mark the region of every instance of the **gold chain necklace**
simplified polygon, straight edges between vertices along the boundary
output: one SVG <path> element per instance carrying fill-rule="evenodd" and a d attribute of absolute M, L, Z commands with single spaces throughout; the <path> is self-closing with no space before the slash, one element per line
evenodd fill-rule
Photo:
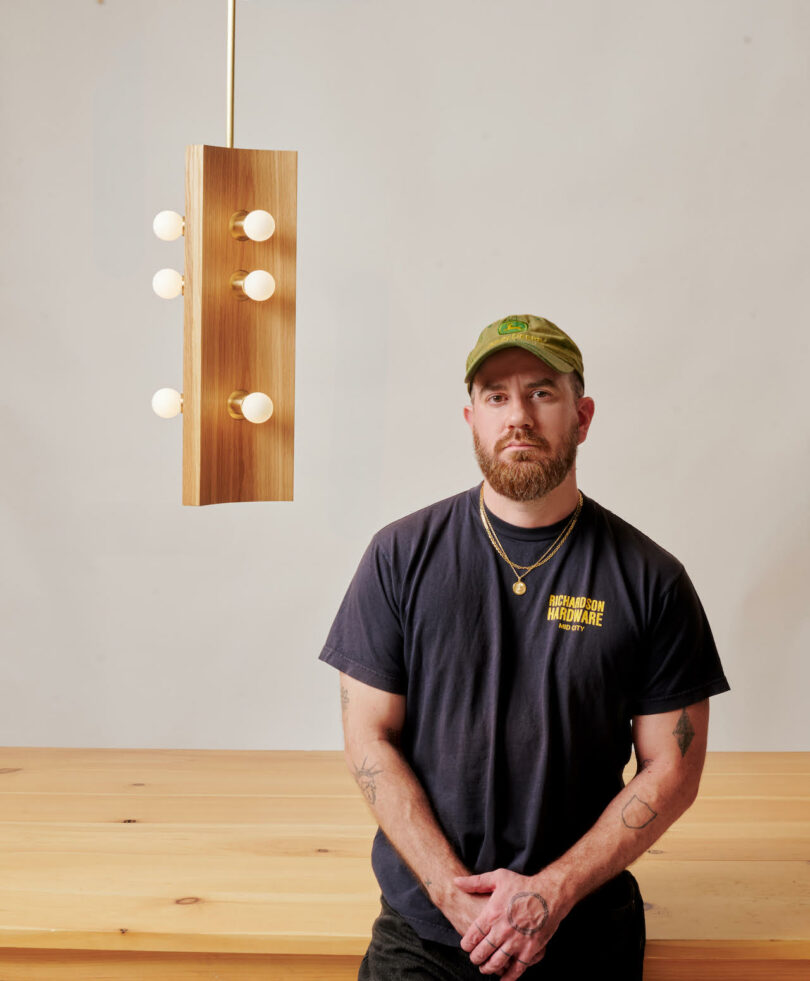
<path fill-rule="evenodd" d="M 574 528 L 583 506 L 583 495 L 579 492 L 577 505 L 570 520 L 558 537 L 536 563 L 530 566 L 519 565 L 511 561 L 502 546 L 487 516 L 484 501 L 484 485 L 482 481 L 479 499 L 479 513 L 486 532 L 491 543 L 497 552 L 511 568 L 517 580 L 512 586 L 513 592 L 517 595 L 523 595 L 526 591 L 526 585 L 522 580 L 531 571 L 550 560 L 561 547 Z M 518 569 L 525 570 L 518 574 Z"/>

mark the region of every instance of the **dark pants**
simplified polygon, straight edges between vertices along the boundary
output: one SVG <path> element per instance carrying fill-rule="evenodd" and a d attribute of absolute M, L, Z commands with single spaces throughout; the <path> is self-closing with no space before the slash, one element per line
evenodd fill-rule
<path fill-rule="evenodd" d="M 576 981 L 593 978 L 599 981 L 641 981 L 645 941 L 645 925 L 643 905 L 636 879 L 626 870 L 576 906 L 560 925 L 548 944 L 542 961 L 526 970 L 522 976 L 527 981 Z M 394 911 L 383 898 L 381 913 L 373 925 L 371 942 L 360 968 L 357 981 L 476 981 L 496 975 L 483 975 L 461 948 L 421 939 L 399 914 Z"/>

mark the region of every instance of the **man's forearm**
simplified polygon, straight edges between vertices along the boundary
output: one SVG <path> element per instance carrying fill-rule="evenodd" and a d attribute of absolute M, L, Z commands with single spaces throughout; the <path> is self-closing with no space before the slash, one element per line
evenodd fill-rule
<path fill-rule="evenodd" d="M 560 923 L 580 900 L 628 866 L 686 809 L 694 796 L 687 784 L 661 765 L 657 774 L 654 763 L 642 771 L 612 800 L 593 827 L 560 858 L 531 877 L 503 869 L 458 880 L 459 887 L 471 893 L 489 893 L 488 905 L 462 936 L 461 947 L 484 974 L 501 974 L 508 981 L 515 981 L 529 965 L 536 964 Z"/>
<path fill-rule="evenodd" d="M 346 749 L 347 762 L 385 835 L 416 876 L 434 903 L 441 906 L 447 895 L 454 890 L 453 877 L 469 873 L 452 848 L 441 829 L 420 783 L 396 745 L 396 738 L 393 733 L 390 739 L 370 739 L 348 743 Z"/>
<path fill-rule="evenodd" d="M 610 803 L 592 828 L 563 855 L 540 872 L 537 877 L 551 877 L 560 884 L 565 905 L 569 909 L 587 895 L 619 873 L 643 854 L 694 801 L 698 787 L 698 780 L 684 781 L 680 775 L 661 764 L 649 763 L 636 775 Z"/>

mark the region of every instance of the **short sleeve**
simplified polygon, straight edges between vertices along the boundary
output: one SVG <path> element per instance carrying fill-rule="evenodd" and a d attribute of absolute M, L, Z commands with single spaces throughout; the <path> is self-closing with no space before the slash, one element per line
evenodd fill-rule
<path fill-rule="evenodd" d="M 655 714 L 674 710 L 729 690 L 709 624 L 699 598 L 686 572 L 682 570 L 678 577 L 662 596 L 653 615 L 644 643 L 636 698 L 631 708 L 632 714 Z"/>
<path fill-rule="evenodd" d="M 340 607 L 320 656 L 321 660 L 354 678 L 373 687 L 397 694 L 404 694 L 406 690 L 406 678 L 403 656 L 403 635 L 400 621 L 396 587 L 392 576 L 390 563 L 378 535 L 374 537 L 364 554 Z"/>

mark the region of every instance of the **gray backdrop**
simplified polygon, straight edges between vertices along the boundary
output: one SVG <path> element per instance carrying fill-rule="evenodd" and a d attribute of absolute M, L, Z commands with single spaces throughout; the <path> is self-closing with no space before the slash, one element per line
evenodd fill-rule
<path fill-rule="evenodd" d="M 340 744 L 337 677 L 315 658 L 369 536 L 384 523 L 477 482 L 463 414 L 463 363 L 481 327 L 505 314 L 532 312 L 552 318 L 579 341 L 598 414 L 580 457 L 580 486 L 683 559 L 705 603 L 734 692 L 714 700 L 710 749 L 810 750 L 807 729 L 808 434 L 805 389 L 808 365 L 808 2 L 792 0 L 269 0 L 237 3 L 236 146 L 299 150 L 299 234 L 296 501 L 184 509 L 180 504 L 181 420 L 161 421 L 149 409 L 155 388 L 182 385 L 182 300 L 161 301 L 150 290 L 155 269 L 182 262 L 182 243 L 161 243 L 151 234 L 151 217 L 164 207 L 183 211 L 184 145 L 225 143 L 226 0 L 3 0 L 2 71 L 2 497 L 2 745 L 212 748 L 337 748 Z"/>

